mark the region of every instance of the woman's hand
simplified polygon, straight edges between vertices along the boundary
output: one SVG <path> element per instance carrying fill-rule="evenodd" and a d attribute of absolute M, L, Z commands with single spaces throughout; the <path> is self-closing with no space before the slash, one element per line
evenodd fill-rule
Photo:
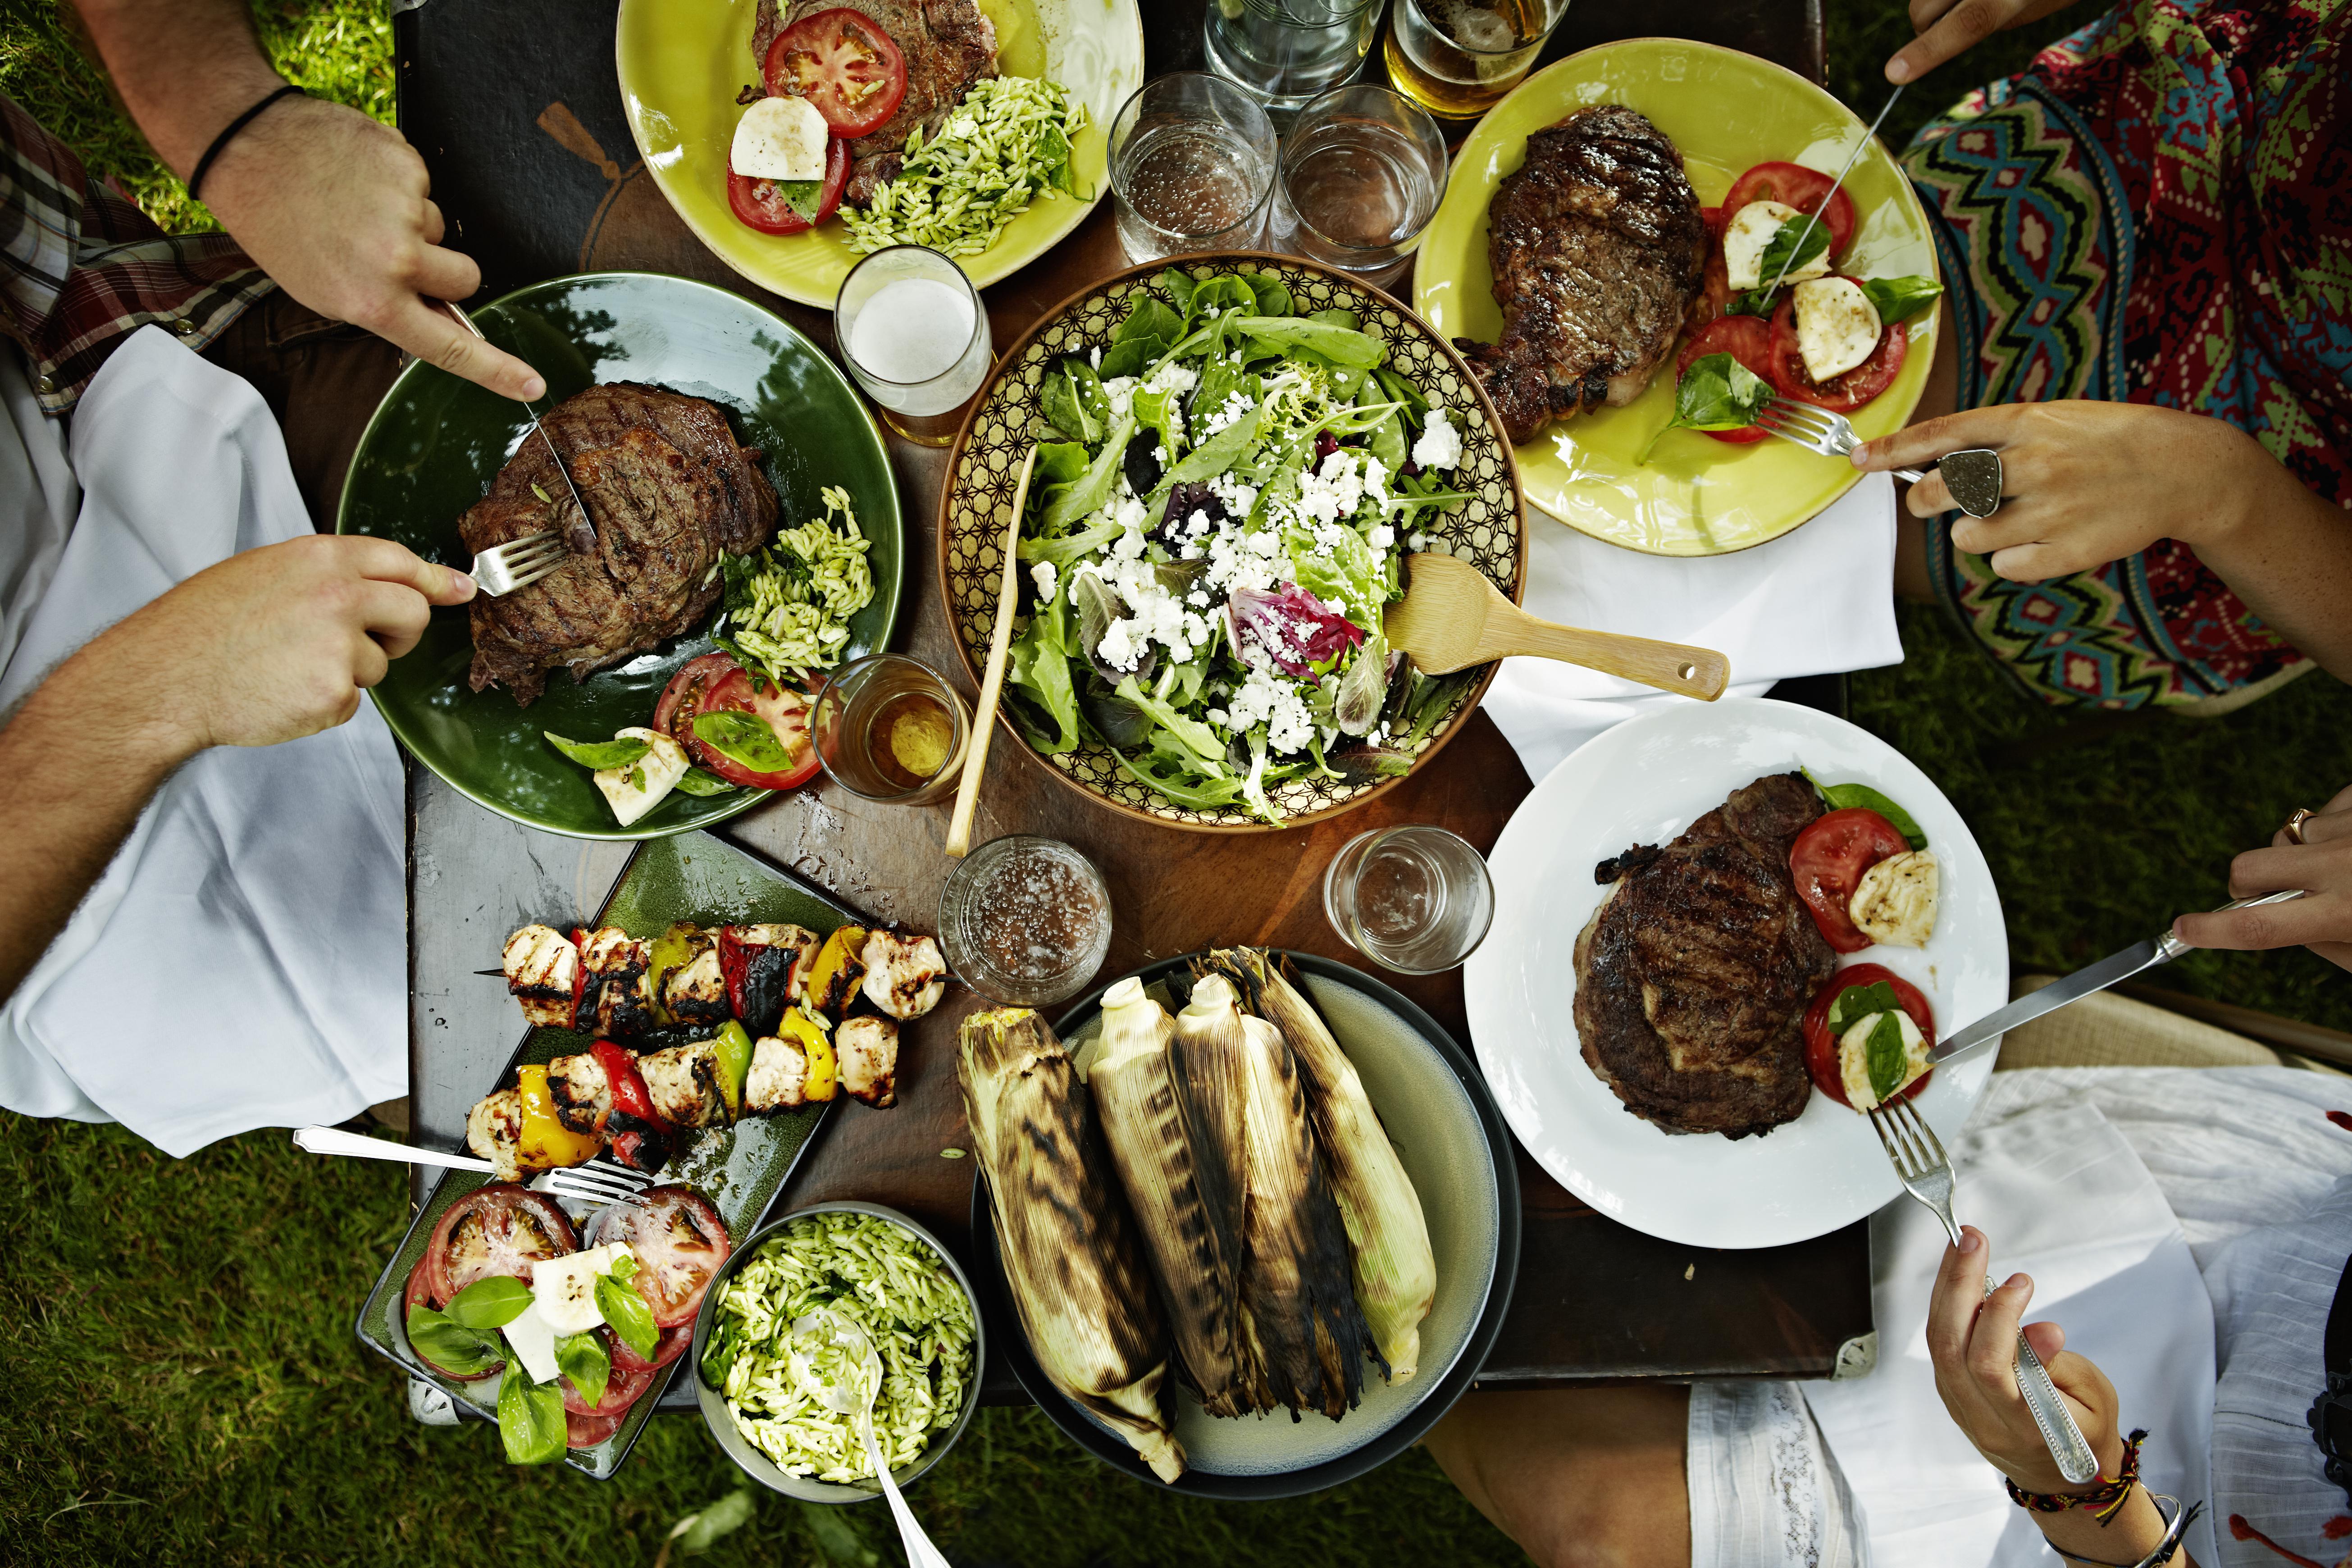
<path fill-rule="evenodd" d="M 1918 37 L 1889 59 L 1885 74 L 1888 81 L 1899 84 L 1910 82 L 1997 31 L 2008 30 L 2042 18 L 2073 4 L 2074 0 L 1912 0 L 1908 14 Z"/>
<path fill-rule="evenodd" d="M 1933 419 L 1855 447 L 1851 461 L 1867 471 L 1926 466 L 1956 450 L 1992 447 L 2001 458 L 2004 500 L 1993 517 L 1960 517 L 1950 533 L 1955 548 L 1989 556 L 1994 573 L 2014 581 L 2034 582 L 2103 566 L 2168 537 L 2200 547 L 2248 526 L 2282 482 L 2299 496 L 2305 494 L 2288 471 L 2249 437 L 2221 420 L 2149 405 L 2093 401 L 1996 405 Z M 1931 472 L 1909 489 L 1906 505 L 1913 516 L 1930 518 L 1955 507 L 1940 474 Z"/>
<path fill-rule="evenodd" d="M 2174 922 L 2178 939 L 2198 948 L 2240 951 L 2265 950 L 2298 944 L 2347 969 L 2352 969 L 2352 788 L 2346 788 L 2302 825 L 2303 844 L 2297 845 L 2281 829 L 2269 847 L 2242 853 L 2232 861 L 2229 889 L 2236 900 L 2291 889 L 2305 889 L 2309 896 L 2284 903 L 2237 910 L 2183 915 Z"/>
<path fill-rule="evenodd" d="M 1948 1248 L 1931 1299 L 1926 1334 L 1938 1392 L 1955 1423 L 1986 1459 L 2025 1490 L 2045 1493 L 2082 1490 L 2063 1479 L 2019 1389 L 2013 1367 L 2021 1315 L 2032 1293 L 2032 1280 L 2017 1274 L 1989 1297 L 1982 1294 L 1989 1251 L 1982 1232 L 1964 1226 L 1961 1246 Z M 2102 1372 L 2085 1357 L 2063 1352 L 2064 1333 L 2056 1324 L 2044 1322 L 2025 1331 L 2100 1464 L 2101 1475 L 2115 1476 L 2123 1458 L 2116 1391 Z"/>

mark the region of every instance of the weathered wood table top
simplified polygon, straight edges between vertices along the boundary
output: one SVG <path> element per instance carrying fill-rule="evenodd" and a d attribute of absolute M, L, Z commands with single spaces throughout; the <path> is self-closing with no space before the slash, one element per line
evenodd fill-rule
<path fill-rule="evenodd" d="M 759 300 L 831 348 L 828 313 L 781 301 L 739 278 L 692 237 L 653 185 L 626 131 L 613 62 L 614 0 L 434 0 L 395 19 L 401 124 L 425 157 L 455 242 L 483 265 L 486 298 L 526 282 L 582 270 L 641 269 L 696 277 Z M 1513 1307 L 1480 1385 L 1532 1386 L 1595 1380 L 1826 1375 L 1843 1342 L 1871 1330 L 1866 1226 L 1859 1224 L 1806 1245 L 1714 1252 L 1654 1240 L 1601 1216 L 1521 1156 L 1525 1214 Z M 1433 765 L 1340 820 L 1273 835 L 1231 837 L 1142 825 L 1087 805 L 1009 740 L 995 745 L 973 837 L 1025 830 L 1067 840 L 1103 868 L 1117 921 L 1104 978 L 1152 960 L 1214 944 L 1267 943 L 1352 959 L 1321 912 L 1318 880 L 1335 850 L 1355 833 L 1398 823 L 1440 823 L 1488 849 L 1531 784 L 1496 728 L 1481 713 Z M 412 1137 L 445 1145 L 462 1139 L 465 1113 L 507 1061 L 519 1030 L 502 984 L 480 976 L 516 924 L 593 913 L 624 865 L 629 847 L 547 836 L 491 815 L 414 764 L 409 768 Z M 961 989 L 904 1039 L 899 1105 L 887 1112 L 841 1106 L 778 1203 L 787 1206 L 851 1194 L 902 1207 L 959 1247 L 968 1246 L 972 1164 L 940 1153 L 964 1142 L 954 1079 L 954 1030 L 978 1002 Z M 732 821 L 725 837 L 816 879 L 872 916 L 930 930 L 950 863 L 941 852 L 950 809 L 876 806 L 822 781 Z M 1573 6 L 1544 58 L 1635 32 L 1694 37 L 1748 49 L 1819 80 L 1822 42 L 1818 0 L 1656 0 L 1634 13 L 1588 3 Z M 905 595 L 896 647 L 962 679 L 936 577 L 936 528 L 946 453 L 889 439 L 908 523 Z M 997 342 L 1011 342 L 1050 306 L 1122 265 L 1108 202 L 1051 256 L 985 293 Z M 1150 72 L 1200 65 L 1202 5 L 1144 0 Z M 1377 971 L 1469 1046 L 1460 973 L 1418 978 Z"/>

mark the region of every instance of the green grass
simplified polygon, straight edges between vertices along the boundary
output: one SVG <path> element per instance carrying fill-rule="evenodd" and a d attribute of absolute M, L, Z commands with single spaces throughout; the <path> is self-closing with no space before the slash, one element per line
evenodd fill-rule
<path fill-rule="evenodd" d="M 0 1563 L 109 1563 L 650 1564 L 676 1521 L 735 1489 L 736 1476 L 693 1420 L 657 1421 L 616 1480 L 601 1487 L 565 1472 L 508 1470 L 488 1428 L 423 1429 L 407 1419 L 397 1378 L 351 1339 L 350 1321 L 404 1221 L 404 1181 L 394 1168 L 310 1159 L 265 1131 L 172 1163 L 121 1131 L 0 1116 Z M 2001 749 L 2063 730 L 2067 720 L 2027 701 L 1934 612 L 1905 611 L 1906 665 L 1854 679 L 1855 717 L 1914 757 L 1950 794 L 1993 861 L 2018 966 L 2066 969 L 2157 930 L 2173 911 L 2221 902 L 2228 857 L 2352 779 L 2352 692 L 2319 675 L 2224 721 L 2160 722 L 2022 762 L 2001 762 Z M 1085 1458 L 1034 1411 L 990 1410 L 916 1496 L 928 1524 L 959 1562 L 1067 1568 L 1212 1563 L 1334 1568 L 1359 1563 L 1507 1564 L 1523 1561 L 1417 1453 L 1354 1485 L 1283 1508 L 1172 1501 Z M 127 126 L 44 0 L 0 0 L 0 88 L 26 103 L 172 228 L 209 225 Z M 264 37 L 303 85 L 390 118 L 390 33 L 379 5 L 268 0 Z M 2168 984 L 2338 1027 L 2352 1027 L 2352 982 L 2300 952 L 2265 955 L 2195 954 L 2167 973 Z M 880 1510 L 815 1513 L 760 1493 L 753 1521 L 697 1560 L 719 1563 L 859 1563 L 897 1561 Z M 1906 33 L 1898 7 L 1832 0 L 1832 84 L 1865 115 L 1884 100 L 1877 66 Z M 1897 142 L 1972 81 L 2016 66 L 2068 26 L 2062 15 L 1936 75 L 1889 121 Z"/>

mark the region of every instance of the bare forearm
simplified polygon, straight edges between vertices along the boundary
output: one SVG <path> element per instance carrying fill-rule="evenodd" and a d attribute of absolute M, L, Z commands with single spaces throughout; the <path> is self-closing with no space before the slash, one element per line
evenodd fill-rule
<path fill-rule="evenodd" d="M 0 777 L 8 780 L 12 799 L 9 832 L 0 836 L 0 998 L 13 994 L 108 864 L 157 788 L 194 749 L 169 715 L 141 711 L 125 695 L 141 688 L 120 627 L 69 658 L 24 702 L 0 732 Z"/>
<path fill-rule="evenodd" d="M 185 179 L 214 139 L 237 115 L 283 82 L 258 44 L 246 0 L 76 0 L 77 10 L 130 112 L 156 152 L 174 172 Z"/>
<path fill-rule="evenodd" d="M 2352 603 L 2352 515 L 2303 487 L 2291 473 L 2247 438 L 2249 487 L 2245 506 L 2222 528 L 2191 542 L 2200 560 L 2226 582 L 2262 619 L 2337 679 L 2352 680 L 2352 619 L 2345 611 Z"/>
<path fill-rule="evenodd" d="M 2136 1489 L 2121 1512 L 2105 1527 L 2091 1513 L 2079 1510 L 2032 1516 L 2050 1543 L 2063 1552 L 2101 1563 L 2126 1564 L 2137 1563 L 2156 1547 L 2166 1532 L 2166 1519 L 2144 1487 Z M 2196 1568 L 2185 1549 L 2172 1558 L 2173 1568 Z"/>

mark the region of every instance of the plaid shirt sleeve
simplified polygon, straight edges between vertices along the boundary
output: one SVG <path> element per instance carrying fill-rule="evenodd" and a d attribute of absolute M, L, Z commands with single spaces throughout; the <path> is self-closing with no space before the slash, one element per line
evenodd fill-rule
<path fill-rule="evenodd" d="M 79 159 L 15 102 L 0 95 L 0 329 L 25 352 L 37 400 L 52 416 L 68 411 L 117 342 L 143 325 L 158 324 L 200 351 L 274 286 L 226 234 L 166 236 L 131 202 L 88 174 Z"/>

